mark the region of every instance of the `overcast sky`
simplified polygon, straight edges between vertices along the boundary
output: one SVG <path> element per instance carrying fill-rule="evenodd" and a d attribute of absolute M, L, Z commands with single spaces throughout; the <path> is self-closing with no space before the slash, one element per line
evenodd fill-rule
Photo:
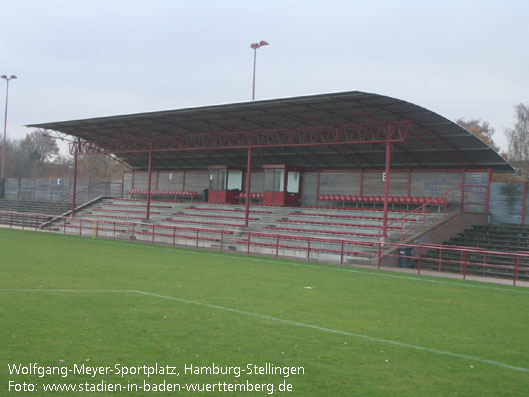
<path fill-rule="evenodd" d="M 362 1 L 348 0 L 268 0 L 264 1 L 236 0 L 0 0 L 0 74 L 16 75 L 20 78 L 11 82 L 9 94 L 8 138 L 21 138 L 29 131 L 24 124 L 84 118 L 244 101 L 251 99 L 253 53 L 250 43 L 266 39 L 271 45 L 258 50 L 256 99 L 262 99 L 354 90 L 381 94 L 415 103 L 453 120 L 477 118 L 487 121 L 496 129 L 495 141 L 505 148 L 504 128 L 512 127 L 515 103 L 529 103 L 529 0 Z M 5 104 L 5 81 L 0 80 L 0 110 Z"/>

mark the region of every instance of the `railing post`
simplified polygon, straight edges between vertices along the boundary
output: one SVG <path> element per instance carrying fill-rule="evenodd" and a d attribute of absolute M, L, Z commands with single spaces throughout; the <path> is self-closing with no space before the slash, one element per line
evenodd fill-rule
<path fill-rule="evenodd" d="M 279 241 L 279 235 L 277 235 L 276 238 L 276 252 L 275 256 L 276 258 L 278 257 Z"/>
<path fill-rule="evenodd" d="M 441 274 L 442 270 L 442 253 L 443 251 L 440 247 L 439 252 L 439 257 L 438 270 Z"/>
<path fill-rule="evenodd" d="M 466 279 L 467 261 L 467 251 L 464 251 L 463 254 L 463 277 L 464 281 Z"/>
<path fill-rule="evenodd" d="M 383 237 L 387 239 L 388 208 L 389 184 L 390 171 L 391 155 L 391 143 L 388 141 L 386 141 L 385 165 L 384 193 L 383 214 Z"/>
<path fill-rule="evenodd" d="M 310 261 L 310 255 L 311 245 L 311 241 L 309 237 L 307 245 L 307 256 L 306 260 L 307 262 Z"/>
<path fill-rule="evenodd" d="M 197 227 L 196 232 L 196 244 L 195 248 L 198 249 L 199 245 L 199 230 Z"/>
<path fill-rule="evenodd" d="M 176 227 L 173 227 L 173 244 L 171 245 L 175 246 L 176 232 Z"/>
<path fill-rule="evenodd" d="M 113 225 L 113 238 L 115 241 L 116 237 L 116 223 L 114 220 Z"/>
<path fill-rule="evenodd" d="M 146 220 L 149 220 L 150 216 L 151 193 L 151 186 L 152 166 L 152 151 L 149 151 L 148 172 L 147 195 L 146 216 Z"/>
<path fill-rule="evenodd" d="M 73 218 L 75 214 L 76 198 L 77 177 L 77 169 L 78 157 L 77 148 L 76 146 L 76 151 L 74 154 L 74 159 L 73 180 L 72 202 L 71 217 Z"/>
<path fill-rule="evenodd" d="M 223 249 L 224 231 L 225 230 L 221 229 L 221 233 L 220 246 L 220 250 L 222 253 Z"/>
<path fill-rule="evenodd" d="M 250 146 L 248 149 L 248 157 L 246 181 L 246 189 L 245 210 L 245 221 L 244 226 L 248 228 L 249 222 L 249 215 L 250 197 L 251 191 L 250 187 L 251 181 L 251 170 L 252 150 Z"/>
<path fill-rule="evenodd" d="M 340 265 L 343 266 L 344 252 L 344 240 L 342 240 L 341 243 L 341 254 Z"/>
<path fill-rule="evenodd" d="M 381 264 L 381 248 L 382 244 L 379 240 L 378 245 L 377 263 L 377 270 L 380 270 Z"/>
<path fill-rule="evenodd" d="M 83 218 L 80 218 L 79 231 L 79 236 L 83 235 L 82 234 L 82 228 L 83 222 Z"/>
<path fill-rule="evenodd" d="M 516 284 L 516 281 L 518 273 L 519 261 L 519 256 L 517 253 L 514 258 L 514 263 L 513 280 L 513 286 L 517 285 Z"/>
<path fill-rule="evenodd" d="M 63 234 L 66 234 L 65 229 L 66 231 L 66 218 L 63 218 Z"/>
<path fill-rule="evenodd" d="M 422 245 L 419 245 L 418 260 L 418 273 L 419 275 L 421 270 L 422 254 Z"/>
<path fill-rule="evenodd" d="M 483 254 L 483 261 L 482 272 L 482 276 L 485 276 L 486 260 L 487 256 L 487 252 L 485 251 Z"/>
<path fill-rule="evenodd" d="M 155 227 L 155 226 L 153 223 L 152 228 L 152 230 L 151 243 L 154 244 Z"/>
<path fill-rule="evenodd" d="M 251 232 L 248 232 L 247 243 L 247 253 L 249 256 L 250 252 L 250 246 Z"/>

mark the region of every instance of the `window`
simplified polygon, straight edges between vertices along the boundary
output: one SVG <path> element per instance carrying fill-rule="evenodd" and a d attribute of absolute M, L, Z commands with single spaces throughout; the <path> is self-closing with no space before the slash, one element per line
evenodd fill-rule
<path fill-rule="evenodd" d="M 300 172 L 291 171 L 289 173 L 288 171 L 287 184 L 287 192 L 290 193 L 299 193 L 299 184 Z"/>
<path fill-rule="evenodd" d="M 265 169 L 265 179 L 264 190 L 267 192 L 282 192 L 284 189 L 284 169 Z"/>
<path fill-rule="evenodd" d="M 228 173 L 227 189 L 230 190 L 242 190 L 242 188 L 243 172 L 239 170 L 229 170 Z"/>
<path fill-rule="evenodd" d="M 211 170 L 210 173 L 210 185 L 209 189 L 215 191 L 221 190 L 225 190 L 225 177 L 226 171 L 224 170 Z"/>

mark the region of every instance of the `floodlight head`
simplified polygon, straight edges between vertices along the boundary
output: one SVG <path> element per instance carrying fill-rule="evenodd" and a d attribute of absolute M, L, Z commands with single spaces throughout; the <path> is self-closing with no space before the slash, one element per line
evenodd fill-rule
<path fill-rule="evenodd" d="M 1 77 L 0 75 L 0 78 L 8 80 L 6 79 L 8 79 L 6 75 L 2 75 Z"/>
<path fill-rule="evenodd" d="M 11 74 L 10 79 L 17 79 L 17 76 L 16 75 L 12 75 Z"/>
<path fill-rule="evenodd" d="M 269 45 L 269 43 L 263 40 L 258 43 L 252 43 L 250 47 L 255 50 L 261 47 L 262 46 Z"/>

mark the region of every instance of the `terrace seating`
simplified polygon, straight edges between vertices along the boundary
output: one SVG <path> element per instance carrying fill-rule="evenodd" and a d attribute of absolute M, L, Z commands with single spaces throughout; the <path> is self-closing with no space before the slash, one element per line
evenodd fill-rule
<path fill-rule="evenodd" d="M 350 220 L 363 220 L 382 221 L 384 218 L 381 216 L 372 216 L 352 215 L 330 214 L 321 213 L 299 212 L 294 212 L 289 214 L 289 216 L 302 217 L 311 217 L 326 218 L 330 218 Z M 406 222 L 416 222 L 416 218 L 404 218 L 403 221 Z M 388 221 L 394 221 L 402 219 L 400 218 L 392 217 L 388 217 Z"/>
<path fill-rule="evenodd" d="M 19 212 L 41 213 L 45 213 L 51 215 L 59 215 L 66 212 L 71 209 L 71 201 L 66 200 L 64 201 L 55 203 L 39 201 L 21 200 L 0 200 L 0 210 Z"/>
<path fill-rule="evenodd" d="M 376 195 L 356 195 L 334 194 L 320 194 L 318 198 L 321 201 L 329 201 L 329 203 L 335 201 L 344 203 L 348 202 L 355 203 L 373 203 L 375 204 L 384 202 L 384 196 Z M 388 202 L 392 204 L 403 204 L 407 205 L 412 204 L 420 205 L 427 204 L 443 206 L 446 205 L 446 198 L 414 196 L 388 196 Z"/>
<path fill-rule="evenodd" d="M 240 216 L 220 215 L 202 214 L 190 213 L 185 213 L 181 212 L 179 213 L 173 213 L 172 215 L 180 217 L 206 218 L 210 219 L 212 218 L 230 220 L 241 220 L 241 221 L 245 219 L 244 216 Z M 260 218 L 252 217 L 247 218 L 252 221 L 257 220 Z"/>
<path fill-rule="evenodd" d="M 180 198 L 184 198 L 188 197 L 193 198 L 197 196 L 197 191 L 175 190 L 151 190 L 150 193 L 151 196 L 155 196 Z M 130 189 L 128 192 L 129 195 L 134 196 L 147 196 L 149 190 L 137 189 Z"/>
<path fill-rule="evenodd" d="M 361 237 L 365 237 L 378 238 L 380 234 L 372 233 L 367 233 L 353 232 L 330 230 L 321 230 L 313 228 L 308 229 L 285 227 L 270 226 L 263 228 L 267 230 L 272 230 L 292 232 L 296 232 L 310 234 L 319 234 L 323 235 L 327 234 L 336 235 L 352 236 Z"/>
<path fill-rule="evenodd" d="M 168 219 L 164 219 L 163 222 L 173 223 L 178 224 L 186 224 L 203 225 L 207 226 L 224 227 L 233 227 L 242 226 L 242 224 L 233 223 L 219 222 L 209 222 L 205 221 L 189 220 L 184 220 L 180 219 L 178 220 Z"/>
<path fill-rule="evenodd" d="M 263 193 L 258 193 L 250 193 L 250 200 L 255 200 L 262 201 L 263 197 Z M 247 193 L 245 192 L 241 192 L 237 197 L 239 200 L 239 202 L 242 202 L 242 200 L 245 200 L 247 196 Z"/>
<path fill-rule="evenodd" d="M 108 218 L 122 220 L 130 220 L 134 221 L 139 220 L 143 220 L 144 218 L 145 217 L 131 216 L 124 215 L 104 214 L 95 214 L 94 211 L 99 211 L 97 210 L 89 210 L 91 211 L 86 211 L 82 214 L 92 217 L 104 218 Z"/>
<path fill-rule="evenodd" d="M 493 253 L 509 252 L 513 253 L 526 251 L 529 246 L 529 227 L 512 225 L 475 225 L 444 242 L 444 245 L 474 248 L 474 252 L 468 254 L 466 260 L 470 264 L 466 266 L 466 273 L 500 277 L 512 277 L 514 262 L 514 257 Z M 461 253 L 448 251 L 440 253 L 438 249 L 430 249 L 421 262 L 422 268 L 432 268 L 432 269 L 458 273 L 462 271 L 461 259 Z M 529 279 L 529 271 L 521 269 L 518 275 L 520 279 Z M 528 258 L 520 257 L 519 265 L 528 268 L 529 264 Z M 488 266 L 482 266 L 483 262 Z"/>
<path fill-rule="evenodd" d="M 382 227 L 380 224 L 370 224 L 354 223 L 356 224 L 336 222 L 315 221 L 284 219 L 280 219 L 276 221 L 282 224 L 303 225 L 308 225 L 312 227 L 328 227 L 332 228 L 336 230 L 340 230 L 340 228 L 344 228 L 351 229 L 349 228 L 366 229 L 375 229 L 380 231 Z M 399 226 L 388 226 L 388 230 L 399 230 L 402 228 Z"/>

